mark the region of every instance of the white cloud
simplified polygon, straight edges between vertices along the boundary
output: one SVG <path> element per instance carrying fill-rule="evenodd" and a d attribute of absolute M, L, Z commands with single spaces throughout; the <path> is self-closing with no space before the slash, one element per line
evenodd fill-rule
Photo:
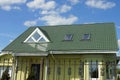
<path fill-rule="evenodd" d="M 86 23 L 82 23 L 85 24 L 93 24 L 97 22 L 84 22 Z"/>
<path fill-rule="evenodd" d="M 74 5 L 80 2 L 80 0 L 69 0 L 71 3 L 72 4 Z"/>
<path fill-rule="evenodd" d="M 6 6 L 1 6 L 1 9 L 8 11 L 10 11 L 12 9 L 17 10 L 21 10 L 21 8 L 17 6 L 14 6 L 12 7 L 8 5 L 4 5 Z"/>
<path fill-rule="evenodd" d="M 43 16 L 42 18 L 38 18 L 40 19 L 38 20 L 45 21 L 46 24 L 49 25 L 59 25 L 68 24 L 72 24 L 79 19 L 75 16 L 71 15 L 68 17 L 63 17 L 59 15 L 45 15 L 47 16 Z"/>
<path fill-rule="evenodd" d="M 5 5 L 18 4 L 25 3 L 27 1 L 25 0 L 0 0 L 0 5 Z"/>
<path fill-rule="evenodd" d="M 4 10 L 9 11 L 12 9 L 16 9 L 19 10 L 21 8 L 19 7 L 14 5 L 22 4 L 26 2 L 26 0 L 0 0 L 0 8 Z"/>
<path fill-rule="evenodd" d="M 62 14 L 67 12 L 71 10 L 72 8 L 72 7 L 66 4 L 64 4 L 60 6 L 56 6 L 57 3 L 55 1 L 51 1 L 39 0 L 34 0 L 32 1 L 27 3 L 27 5 L 30 9 L 35 10 L 40 10 L 39 14 L 40 14 L 41 17 L 40 17 L 36 19 L 38 21 L 28 21 L 23 24 L 27 26 L 32 26 L 37 24 L 38 22 L 43 21 L 45 24 L 50 25 L 57 25 L 68 24 L 72 24 L 79 19 L 75 16 L 73 15 L 69 15 L 68 13 L 68 17 L 65 17 L 60 14 Z"/>
<path fill-rule="evenodd" d="M 120 29 L 120 25 L 116 25 L 116 28 Z"/>
<path fill-rule="evenodd" d="M 60 9 L 59 10 L 60 13 L 64 13 L 69 11 L 70 9 L 71 11 L 71 6 L 66 5 L 62 5 Z"/>
<path fill-rule="evenodd" d="M 105 0 L 87 0 L 85 3 L 87 6 L 95 8 L 104 9 L 104 10 L 114 7 L 116 4 L 113 2 L 108 2 Z"/>
<path fill-rule="evenodd" d="M 45 0 L 33 0 L 35 1 L 28 2 L 27 5 L 30 9 L 41 9 L 45 10 L 54 9 L 56 5 L 55 1 L 51 1 L 45 2 Z"/>
<path fill-rule="evenodd" d="M 3 6 L 1 6 L 1 9 L 8 11 L 12 10 L 11 9 L 11 6 L 7 5 Z"/>
<path fill-rule="evenodd" d="M 71 10 L 72 7 L 67 5 L 62 5 L 62 6 L 57 8 L 57 9 L 48 10 L 44 10 L 40 11 L 40 14 L 45 15 L 51 14 L 52 15 L 59 15 L 61 13 L 65 13 Z"/>
<path fill-rule="evenodd" d="M 119 38 L 118 42 L 119 48 L 120 46 L 120 40 Z"/>
<path fill-rule="evenodd" d="M 54 14 L 59 14 L 59 12 L 54 10 L 49 10 L 51 11 L 45 10 L 43 10 L 39 13 L 43 15 L 53 14 L 56 15 Z"/>
<path fill-rule="evenodd" d="M 10 39 L 9 42 L 12 42 L 14 40 Z"/>
<path fill-rule="evenodd" d="M 35 26 L 37 24 L 37 20 L 32 20 L 34 21 L 26 21 L 25 20 L 24 25 L 28 27 L 33 26 Z"/>

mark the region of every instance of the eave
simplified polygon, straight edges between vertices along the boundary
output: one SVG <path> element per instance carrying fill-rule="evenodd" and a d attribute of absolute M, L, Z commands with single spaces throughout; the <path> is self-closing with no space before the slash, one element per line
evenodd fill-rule
<path fill-rule="evenodd" d="M 107 53 L 112 54 L 117 54 L 119 52 L 117 51 L 113 51 L 101 50 L 87 50 L 83 51 L 50 51 L 50 54 L 93 54 L 91 53 L 95 54 L 93 53 L 101 54 L 105 54 L 103 53 L 109 54 Z"/>

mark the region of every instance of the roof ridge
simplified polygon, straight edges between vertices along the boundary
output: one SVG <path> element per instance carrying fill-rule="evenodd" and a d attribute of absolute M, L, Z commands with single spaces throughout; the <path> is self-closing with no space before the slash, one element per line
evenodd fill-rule
<path fill-rule="evenodd" d="M 114 24 L 114 22 L 104 22 L 106 23 L 102 22 L 98 22 L 100 23 L 89 23 L 77 24 L 72 24 L 60 25 L 50 25 L 46 26 L 48 25 L 43 26 L 30 26 L 33 27 L 37 28 L 38 27 L 38 28 L 43 27 L 57 27 L 70 26 L 79 26 L 86 25 L 90 25 L 103 24 L 101 25 L 106 24 Z"/>

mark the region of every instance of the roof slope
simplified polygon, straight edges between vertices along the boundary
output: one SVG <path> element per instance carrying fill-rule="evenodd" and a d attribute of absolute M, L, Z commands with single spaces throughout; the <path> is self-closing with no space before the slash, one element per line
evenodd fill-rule
<path fill-rule="evenodd" d="M 73 50 L 74 51 L 91 50 L 100 50 L 117 51 L 118 49 L 118 48 L 116 36 L 115 27 L 113 23 L 95 23 L 97 24 L 92 24 L 74 25 L 68 25 L 52 26 L 36 27 L 38 28 L 42 31 L 45 36 L 47 36 L 47 38 L 51 41 L 48 43 L 24 43 L 24 40 L 37 28 L 35 27 L 31 27 L 17 38 L 5 48 L 4 47 L 3 51 L 12 51 L 18 53 L 27 52 L 31 53 L 36 52 L 40 52 L 40 51 L 44 52 L 51 51 L 69 51 Z M 67 34 L 73 34 L 73 37 L 72 41 L 64 41 L 64 36 Z M 90 34 L 90 40 L 82 40 L 82 38 L 84 34 Z M 43 49 L 42 51 L 40 46 L 44 47 L 44 51 Z"/>

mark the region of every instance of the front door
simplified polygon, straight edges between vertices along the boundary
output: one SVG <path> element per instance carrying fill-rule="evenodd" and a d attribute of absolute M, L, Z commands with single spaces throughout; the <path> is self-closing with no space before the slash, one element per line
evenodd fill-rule
<path fill-rule="evenodd" d="M 31 68 L 34 72 L 35 78 L 35 80 L 39 80 L 40 78 L 40 64 L 32 64 Z"/>

